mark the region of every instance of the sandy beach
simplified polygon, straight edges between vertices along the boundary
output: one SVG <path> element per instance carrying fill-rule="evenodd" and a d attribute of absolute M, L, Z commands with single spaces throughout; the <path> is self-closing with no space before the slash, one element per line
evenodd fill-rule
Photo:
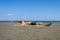
<path fill-rule="evenodd" d="M 39 27 L 33 26 L 27 27 L 29 26 L 25 27 L 15 26 L 14 25 L 18 23 L 0 23 L 0 40 L 60 40 L 60 24 L 59 23 L 55 23 L 50 26 L 43 26 Z"/>

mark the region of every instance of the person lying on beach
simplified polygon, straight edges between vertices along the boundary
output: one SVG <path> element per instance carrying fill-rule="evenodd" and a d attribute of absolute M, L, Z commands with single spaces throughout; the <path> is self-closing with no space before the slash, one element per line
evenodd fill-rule
<path fill-rule="evenodd" d="M 39 25 L 50 26 L 51 24 L 52 23 L 46 24 L 39 22 L 32 23 L 34 22 L 28 22 L 20 21 L 20 23 L 19 21 L 20 25 L 24 26 L 25 25 Z"/>

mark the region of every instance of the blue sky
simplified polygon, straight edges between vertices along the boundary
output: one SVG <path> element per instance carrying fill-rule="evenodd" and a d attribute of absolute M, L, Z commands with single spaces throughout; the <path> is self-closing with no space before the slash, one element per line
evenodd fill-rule
<path fill-rule="evenodd" d="M 0 20 L 60 20 L 60 0 L 0 0 Z"/>

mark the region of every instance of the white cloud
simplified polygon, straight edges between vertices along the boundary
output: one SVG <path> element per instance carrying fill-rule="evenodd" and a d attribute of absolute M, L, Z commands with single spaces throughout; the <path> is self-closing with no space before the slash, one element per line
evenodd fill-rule
<path fill-rule="evenodd" d="M 12 13 L 8 13 L 8 16 L 14 15 Z"/>

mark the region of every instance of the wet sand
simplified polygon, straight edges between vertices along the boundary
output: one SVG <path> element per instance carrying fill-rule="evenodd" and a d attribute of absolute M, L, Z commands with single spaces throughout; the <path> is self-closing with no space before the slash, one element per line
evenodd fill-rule
<path fill-rule="evenodd" d="M 60 40 L 60 24 L 58 23 L 53 24 L 50 26 L 45 26 L 39 27 L 33 26 L 27 27 L 29 26 L 26 27 L 14 26 L 16 23 L 0 23 L 0 40 Z"/>

